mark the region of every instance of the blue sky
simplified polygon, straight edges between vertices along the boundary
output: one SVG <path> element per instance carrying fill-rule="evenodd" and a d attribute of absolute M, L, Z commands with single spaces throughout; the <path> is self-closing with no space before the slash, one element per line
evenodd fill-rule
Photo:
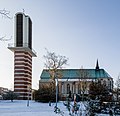
<path fill-rule="evenodd" d="M 38 82 L 41 72 L 44 67 L 44 60 L 43 55 L 46 53 L 45 48 L 49 49 L 48 50 L 56 52 L 57 54 L 64 55 L 69 58 L 69 65 L 65 68 L 81 68 L 82 65 L 84 69 L 85 68 L 94 68 L 98 58 L 99 62 L 100 68 L 103 68 L 116 80 L 120 71 L 120 55 L 119 51 L 120 47 L 120 12 L 119 14 L 120 8 L 120 1 L 118 0 L 59 0 L 36 0 L 32 1 L 28 0 L 0 0 L 0 9 L 6 9 L 10 11 L 13 18 L 12 20 L 7 19 L 0 16 L 0 36 L 6 35 L 6 37 L 14 36 L 14 17 L 15 13 L 24 11 L 25 9 L 25 13 L 31 17 L 33 24 L 33 48 L 37 53 L 38 58 L 33 58 L 33 85 L 32 83 L 33 88 L 38 88 Z M 0 42 L 1 57 L 0 58 L 0 86 L 11 88 L 13 88 L 14 72 L 14 62 L 13 53 L 7 49 L 8 43 L 14 43 L 13 39 L 8 42 Z"/>

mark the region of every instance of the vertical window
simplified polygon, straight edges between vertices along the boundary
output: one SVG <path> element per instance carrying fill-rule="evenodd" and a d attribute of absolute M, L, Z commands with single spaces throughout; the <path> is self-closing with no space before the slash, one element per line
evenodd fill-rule
<path fill-rule="evenodd" d="M 64 92 L 64 83 L 62 81 L 62 95 Z"/>
<path fill-rule="evenodd" d="M 109 84 L 110 92 L 112 89 L 112 81 L 110 79 Z"/>
<path fill-rule="evenodd" d="M 67 84 L 67 94 L 69 94 L 70 90 L 70 84 Z"/>
<path fill-rule="evenodd" d="M 106 87 L 106 81 L 104 79 L 103 83 Z"/>
<path fill-rule="evenodd" d="M 22 47 L 23 45 L 23 15 L 22 14 L 18 14 L 16 20 L 16 40 L 17 38 L 16 43 L 16 47 Z"/>
<path fill-rule="evenodd" d="M 76 86 L 74 81 L 73 83 L 73 87 L 72 90 L 73 88 L 73 93 L 76 93 Z"/>
<path fill-rule="evenodd" d="M 78 84 L 78 94 L 81 94 L 81 91 L 80 84 Z"/>
<path fill-rule="evenodd" d="M 74 93 L 76 93 L 76 85 L 74 83 Z"/>
<path fill-rule="evenodd" d="M 32 48 L 32 22 L 30 18 L 29 19 L 29 27 L 28 40 L 29 40 L 28 45 L 31 50 Z"/>

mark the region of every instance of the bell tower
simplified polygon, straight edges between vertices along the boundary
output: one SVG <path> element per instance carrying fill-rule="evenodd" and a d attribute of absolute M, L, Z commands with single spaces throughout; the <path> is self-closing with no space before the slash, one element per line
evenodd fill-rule
<path fill-rule="evenodd" d="M 16 14 L 14 18 L 14 43 L 10 44 L 8 44 L 8 49 L 9 49 L 14 52 L 14 92 L 18 94 L 19 95 L 19 99 L 26 100 L 24 99 L 28 99 L 28 95 L 31 98 L 32 79 L 32 57 L 36 57 L 36 53 L 32 48 L 32 22 L 29 16 L 28 16 L 23 13 L 20 12 Z"/>

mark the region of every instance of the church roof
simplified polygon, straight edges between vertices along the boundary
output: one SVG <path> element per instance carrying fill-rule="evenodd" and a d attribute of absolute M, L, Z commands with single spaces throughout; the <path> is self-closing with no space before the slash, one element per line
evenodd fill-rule
<path fill-rule="evenodd" d="M 65 79 L 81 79 L 79 78 L 83 79 L 81 78 L 91 79 L 106 78 L 111 78 L 111 76 L 103 69 L 58 69 L 58 71 L 61 75 L 62 77 L 60 78 Z M 50 75 L 47 69 L 44 69 L 42 72 L 41 76 L 39 77 L 42 79 L 50 79 Z"/>

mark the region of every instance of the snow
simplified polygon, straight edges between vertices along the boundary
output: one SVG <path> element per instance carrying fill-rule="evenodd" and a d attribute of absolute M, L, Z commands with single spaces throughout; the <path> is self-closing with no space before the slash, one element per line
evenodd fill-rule
<path fill-rule="evenodd" d="M 5 101 L 1 100 L 0 103 L 0 116 L 24 116 L 22 115 L 27 116 L 57 116 L 59 115 L 55 113 L 54 110 L 55 103 L 52 103 L 52 104 L 50 107 L 48 103 L 39 103 L 34 101 L 30 101 L 29 104 L 31 106 L 27 107 L 27 101 L 25 100 L 19 100 L 11 102 L 12 101 Z M 60 103 L 59 101 L 58 106 L 60 106 L 62 110 L 63 111 L 67 113 L 65 115 L 67 116 L 68 114 L 67 109 L 63 106 L 61 102 Z M 62 108 L 63 107 L 65 108 Z"/>
<path fill-rule="evenodd" d="M 29 101 L 29 106 L 27 106 L 27 100 L 16 100 L 12 102 L 7 100 L 8 101 L 2 100 L 0 100 L 0 116 L 61 116 L 60 114 L 56 114 L 54 111 L 54 109 L 55 103 L 52 103 L 50 107 L 48 103 L 40 103 L 33 101 Z M 65 106 L 64 107 L 63 102 L 59 102 L 58 105 L 58 106 L 63 113 L 64 111 L 64 116 L 69 116 L 69 113 Z M 83 110 L 84 110 L 84 106 L 81 105 L 80 109 L 81 108 Z M 108 116 L 110 115 L 106 115 L 101 114 L 101 115 L 98 116 Z"/>

